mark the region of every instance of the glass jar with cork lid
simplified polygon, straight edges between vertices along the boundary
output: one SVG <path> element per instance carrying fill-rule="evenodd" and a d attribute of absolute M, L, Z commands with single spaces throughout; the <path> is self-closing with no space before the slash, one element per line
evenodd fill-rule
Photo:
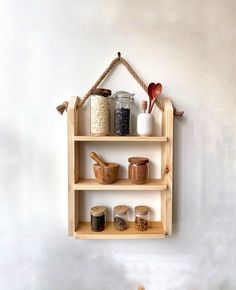
<path fill-rule="evenodd" d="M 115 101 L 115 105 L 114 126 L 114 134 L 120 136 L 125 136 L 132 135 L 131 132 L 132 128 L 131 127 L 131 120 L 132 110 L 134 103 L 134 94 L 124 91 L 119 91 L 114 94 Z"/>
<path fill-rule="evenodd" d="M 128 173 L 128 177 L 132 184 L 143 184 L 147 182 L 148 182 L 149 174 L 149 159 L 144 157 L 130 157 L 128 160 L 130 164 L 129 163 Z"/>
<path fill-rule="evenodd" d="M 105 136 L 109 135 L 110 127 L 109 128 L 110 120 L 110 113 L 109 102 L 108 98 L 111 94 L 111 91 L 107 89 L 100 88 L 98 89 L 93 89 L 91 90 L 90 103 L 90 131 L 91 135 L 96 136 Z"/>
<path fill-rule="evenodd" d="M 148 230 L 149 226 L 149 207 L 141 205 L 135 207 L 135 229 L 139 231 L 144 231 Z"/>
<path fill-rule="evenodd" d="M 102 206 L 95 206 L 91 208 L 91 230 L 97 232 L 99 232 L 104 230 L 106 226 L 106 208 Z"/>
<path fill-rule="evenodd" d="M 127 229 L 128 229 L 128 206 L 123 205 L 119 205 L 114 207 L 114 225 L 115 229 L 119 231 L 123 231 Z"/>

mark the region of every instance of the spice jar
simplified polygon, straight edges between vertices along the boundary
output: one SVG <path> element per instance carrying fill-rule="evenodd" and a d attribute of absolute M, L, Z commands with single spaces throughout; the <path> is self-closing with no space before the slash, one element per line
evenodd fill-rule
<path fill-rule="evenodd" d="M 147 182 L 148 181 L 149 171 L 149 160 L 148 158 L 140 157 L 132 157 L 127 160 L 130 162 L 128 172 L 128 177 L 131 181 L 131 183 L 136 184 L 143 184 Z"/>
<path fill-rule="evenodd" d="M 105 229 L 106 223 L 106 208 L 102 206 L 96 206 L 91 208 L 91 230 L 97 232 L 103 231 Z"/>
<path fill-rule="evenodd" d="M 114 94 L 115 100 L 115 108 L 114 129 L 114 134 L 117 135 L 121 136 L 130 135 L 131 133 L 131 105 L 133 104 L 134 100 L 134 94 L 131 94 L 125 91 L 119 91 Z"/>
<path fill-rule="evenodd" d="M 149 207 L 140 205 L 135 207 L 135 229 L 139 231 L 144 231 L 148 230 L 149 226 Z"/>
<path fill-rule="evenodd" d="M 128 229 L 128 207 L 124 205 L 119 205 L 115 207 L 114 208 L 114 225 L 115 229 L 119 231 L 123 231 L 127 229 Z"/>
<path fill-rule="evenodd" d="M 91 90 L 90 113 L 90 131 L 93 136 L 104 136 L 109 135 L 109 114 L 110 114 L 108 97 L 111 95 L 111 91 L 106 89 L 104 89 L 98 88 L 100 89 L 95 89 Z"/>

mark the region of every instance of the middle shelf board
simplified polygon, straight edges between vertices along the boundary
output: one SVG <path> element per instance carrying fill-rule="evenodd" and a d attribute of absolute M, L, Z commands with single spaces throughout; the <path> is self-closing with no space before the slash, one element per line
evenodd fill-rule
<path fill-rule="evenodd" d="M 98 136 L 100 137 L 94 136 L 74 136 L 74 141 L 81 141 L 88 142 L 86 141 L 102 142 L 106 141 L 125 142 L 167 142 L 167 137 L 165 136 L 152 136 L 148 137 L 132 136 Z"/>
<path fill-rule="evenodd" d="M 96 179 L 81 179 L 74 185 L 74 189 L 77 190 L 120 190 L 124 191 L 124 190 L 151 191 L 158 191 L 165 190 L 167 189 L 167 185 L 165 184 L 164 180 L 160 179 L 150 179 L 148 183 L 140 185 L 132 184 L 129 180 L 125 179 L 121 179 L 112 184 L 108 184 L 104 185 L 105 184 L 99 184 Z"/>

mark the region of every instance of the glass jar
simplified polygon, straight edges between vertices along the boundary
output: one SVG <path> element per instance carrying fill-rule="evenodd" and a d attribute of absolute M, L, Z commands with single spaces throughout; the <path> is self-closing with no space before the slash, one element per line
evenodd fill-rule
<path fill-rule="evenodd" d="M 91 208 L 91 230 L 97 232 L 103 231 L 105 229 L 106 225 L 106 208 L 102 206 L 96 206 Z"/>
<path fill-rule="evenodd" d="M 149 160 L 148 158 L 140 157 L 132 157 L 127 160 L 130 162 L 128 170 L 128 177 L 132 184 L 143 184 L 147 182 L 148 182 L 149 172 Z"/>
<path fill-rule="evenodd" d="M 123 205 L 119 205 L 115 207 L 114 208 L 114 226 L 116 230 L 120 231 L 124 231 L 124 230 L 128 229 L 128 206 Z"/>
<path fill-rule="evenodd" d="M 149 226 L 149 207 L 140 205 L 135 207 L 135 229 L 139 231 L 144 231 L 148 230 Z"/>
<path fill-rule="evenodd" d="M 108 97 L 111 95 L 111 91 L 106 89 L 104 89 L 98 88 L 100 89 L 95 89 L 91 90 L 90 103 L 90 129 L 91 135 L 96 136 L 104 136 L 109 135 L 109 116 L 110 112 L 109 105 Z"/>
<path fill-rule="evenodd" d="M 131 105 L 133 104 L 134 100 L 134 94 L 130 94 L 129 92 L 123 91 L 119 91 L 114 94 L 115 100 L 115 107 L 114 128 L 114 134 L 120 136 L 131 135 L 131 109 L 132 109 Z"/>

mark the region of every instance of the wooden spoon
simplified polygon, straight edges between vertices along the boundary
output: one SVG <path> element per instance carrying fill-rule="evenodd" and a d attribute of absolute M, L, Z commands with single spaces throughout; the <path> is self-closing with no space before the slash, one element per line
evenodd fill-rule
<path fill-rule="evenodd" d="M 152 88 L 151 97 L 152 95 L 150 108 L 149 111 L 150 114 L 152 110 L 155 103 L 155 102 L 159 96 L 160 96 L 162 91 L 162 87 L 161 83 L 159 83 L 155 84 Z"/>
<path fill-rule="evenodd" d="M 148 113 L 150 112 L 152 99 L 152 93 L 154 86 L 155 88 L 155 83 L 150 83 L 148 87 L 148 92 L 149 100 Z"/>
<path fill-rule="evenodd" d="M 95 161 L 101 166 L 108 166 L 108 164 L 104 162 L 101 158 L 99 158 L 95 152 L 91 152 L 90 155 L 91 158 Z"/>

